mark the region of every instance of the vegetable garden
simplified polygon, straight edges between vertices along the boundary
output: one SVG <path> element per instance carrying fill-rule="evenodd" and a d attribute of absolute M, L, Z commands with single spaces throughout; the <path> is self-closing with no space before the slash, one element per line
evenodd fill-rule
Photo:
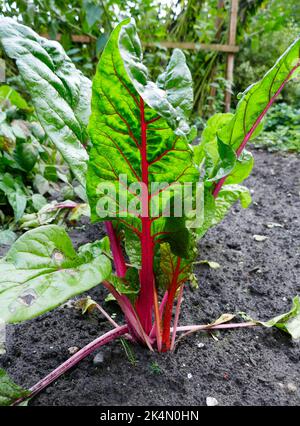
<path fill-rule="evenodd" d="M 299 401 L 299 345 L 300 331 L 299 266 L 299 100 L 300 42 L 296 32 L 261 75 L 241 93 L 229 112 L 223 112 L 230 87 L 216 86 L 224 69 L 222 59 L 209 53 L 205 61 L 200 54 L 174 48 L 166 61 L 161 49 L 143 48 L 139 35 L 140 17 L 124 17 L 111 6 L 127 7 L 121 2 L 95 2 L 85 3 L 85 14 L 81 13 L 81 2 L 74 2 L 78 15 L 76 27 L 71 19 L 65 19 L 52 38 L 59 36 L 61 43 L 50 39 L 45 22 L 28 26 L 28 8 L 16 2 L 23 19 L 21 24 L 15 18 L 14 3 L 7 2 L 0 20 L 0 39 L 8 77 L 0 88 L 0 199 L 1 203 L 0 320 L 0 405 L 181 405 L 297 405 Z M 218 30 L 211 42 L 224 41 L 223 27 L 230 6 L 225 2 L 182 2 L 176 16 L 167 15 L 162 26 L 169 25 L 177 39 L 182 40 L 183 23 L 192 16 L 197 24 L 207 9 Z M 103 26 L 96 45 L 97 66 L 93 66 L 94 55 L 92 42 L 80 48 L 91 58 L 76 65 L 75 52 L 63 32 L 69 26 L 78 30 L 79 20 L 82 32 L 93 41 L 101 20 Z M 246 8 L 241 1 L 239 21 L 256 26 L 271 13 L 272 5 L 253 2 Z M 143 16 L 158 13 L 158 6 L 146 1 L 143 8 L 138 1 Z M 238 57 L 247 54 L 243 44 L 236 56 L 238 76 L 242 66 Z M 196 24 L 186 34 L 195 38 L 200 30 Z M 44 2 L 32 2 L 32 7 L 47 8 Z M 279 19 L 273 10 L 275 21 L 285 23 L 282 11 Z M 200 63 L 205 74 L 197 72 Z M 146 33 L 141 29 L 142 42 Z"/>

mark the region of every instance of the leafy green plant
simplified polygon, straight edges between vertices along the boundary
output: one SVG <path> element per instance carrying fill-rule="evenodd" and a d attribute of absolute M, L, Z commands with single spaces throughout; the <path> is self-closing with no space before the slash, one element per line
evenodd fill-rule
<path fill-rule="evenodd" d="M 95 349 L 121 336 L 161 352 L 175 349 L 178 333 L 183 333 L 179 338 L 196 331 L 257 326 L 257 321 L 231 323 L 233 315 L 225 314 L 209 325 L 178 326 L 184 284 L 195 279 L 191 270 L 197 253 L 197 241 L 211 228 L 221 221 L 235 202 L 239 200 L 245 208 L 252 202 L 248 189 L 240 184 L 250 174 L 254 160 L 245 145 L 260 132 L 263 118 L 288 81 L 298 73 L 300 68 L 300 39 L 296 40 L 262 79 L 248 88 L 241 97 L 235 114 L 217 114 L 209 119 L 200 144 L 191 146 L 196 131 L 188 122 L 193 102 L 192 78 L 182 52 L 175 49 L 165 70 L 153 83 L 143 62 L 141 45 L 137 35 L 134 21 L 128 18 L 113 30 L 100 59 L 91 92 L 89 83 L 68 59 L 58 43 L 46 41 L 28 28 L 6 18 L 0 21 L 0 39 L 7 54 L 15 60 L 31 94 L 37 114 L 45 130 L 70 166 L 81 184 L 86 187 L 93 222 L 104 221 L 108 237 L 80 247 L 77 254 L 66 232 L 57 225 L 47 225 L 27 232 L 14 243 L 0 264 L 0 310 L 2 319 L 9 323 L 25 321 L 52 309 L 72 297 L 101 283 L 113 296 L 124 313 L 126 323 L 120 326 L 100 307 L 114 328 L 85 347 L 30 389 L 30 397 L 34 395 Z M 293 309 L 270 324 L 286 330 L 294 337 L 299 337 L 299 299 L 295 298 Z M 189 191 L 180 198 L 180 190 L 186 187 Z M 174 304 L 177 299 L 173 325 L 172 323 Z M 89 109 L 91 95 L 91 115 Z"/>
<path fill-rule="evenodd" d="M 5 228 L 9 227 L 10 231 L 18 229 L 27 229 L 48 223 L 62 223 L 62 219 L 68 215 L 74 221 L 84 210 L 84 206 L 72 201 L 47 205 L 46 195 L 52 195 L 59 192 L 63 199 L 86 198 L 84 191 L 72 181 L 71 173 L 59 153 L 48 139 L 43 129 L 37 120 L 32 107 L 26 101 L 16 90 L 7 85 L 1 85 L 0 90 L 0 193 L 1 221 Z M 5 243 L 8 228 L 0 232 L 0 241 Z"/>

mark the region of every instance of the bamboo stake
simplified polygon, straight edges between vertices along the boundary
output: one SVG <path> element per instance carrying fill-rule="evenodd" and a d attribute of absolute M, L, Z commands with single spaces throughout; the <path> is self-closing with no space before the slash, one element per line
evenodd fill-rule
<path fill-rule="evenodd" d="M 227 57 L 227 64 L 226 77 L 228 84 L 227 89 L 225 93 L 225 112 L 229 112 L 231 103 L 231 95 L 233 82 L 234 62 L 234 52 L 230 52 Z M 229 37 L 228 44 L 234 46 L 236 42 L 237 21 L 238 13 L 238 0 L 232 0 L 231 5 L 230 20 L 229 33 Z"/>

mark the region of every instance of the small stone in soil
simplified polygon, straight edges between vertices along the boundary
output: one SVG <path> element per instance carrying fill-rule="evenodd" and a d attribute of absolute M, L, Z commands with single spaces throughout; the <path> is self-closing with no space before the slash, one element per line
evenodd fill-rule
<path fill-rule="evenodd" d="M 68 352 L 72 355 L 73 355 L 80 350 L 79 349 L 77 346 L 72 346 L 68 348 Z"/>
<path fill-rule="evenodd" d="M 287 384 L 287 390 L 291 393 L 295 393 L 297 390 L 297 388 L 295 384 L 290 382 L 290 383 Z"/>
<path fill-rule="evenodd" d="M 104 360 L 104 354 L 101 352 L 100 352 L 96 354 L 93 360 L 94 367 L 95 366 L 99 366 L 103 364 Z"/>
<path fill-rule="evenodd" d="M 206 405 L 209 406 L 217 406 L 219 404 L 216 398 L 212 397 L 207 397 L 206 400 Z"/>

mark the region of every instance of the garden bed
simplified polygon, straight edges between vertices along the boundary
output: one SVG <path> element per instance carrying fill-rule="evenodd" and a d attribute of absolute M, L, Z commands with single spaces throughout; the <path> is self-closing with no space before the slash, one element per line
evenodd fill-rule
<path fill-rule="evenodd" d="M 226 331 L 216 334 L 218 341 L 206 334 L 195 334 L 181 341 L 174 354 L 153 354 L 139 347 L 133 347 L 137 363 L 133 366 L 126 356 L 120 342 L 114 342 L 99 351 L 103 353 L 103 362 L 96 366 L 93 362 L 96 353 L 92 354 L 72 370 L 31 401 L 32 405 L 206 405 L 206 397 L 215 397 L 221 405 L 296 405 L 300 403 L 300 345 L 278 330 L 256 329 Z M 293 296 L 300 292 L 299 272 L 300 264 L 300 231 L 299 222 L 300 200 L 300 158 L 294 155 L 271 154 L 261 151 L 255 151 L 256 166 L 246 185 L 254 189 L 253 202 L 249 209 L 243 211 L 237 204 L 222 223 L 206 235 L 199 246 L 199 259 L 216 261 L 220 264 L 220 269 L 208 269 L 204 264 L 195 268 L 199 279 L 199 290 L 186 292 L 182 306 L 181 324 L 210 322 L 223 313 L 243 311 L 255 318 L 266 319 L 288 310 Z M 26 387 L 32 385 L 70 356 L 68 349 L 73 346 L 81 347 L 110 328 L 97 312 L 84 316 L 71 307 L 62 307 L 37 319 L 15 326 L 7 326 L 7 354 L 0 357 L 0 366 L 6 369 L 16 382 Z M 71 230 L 70 234 L 76 246 L 100 237 L 101 225 L 88 225 L 82 230 Z M 89 293 L 93 298 L 102 301 L 105 292 L 98 288 Z M 254 234 L 269 237 L 260 243 L 254 239 Z M 110 303 L 109 312 L 117 311 L 117 307 Z M 270 222 L 282 225 L 269 227 Z"/>

